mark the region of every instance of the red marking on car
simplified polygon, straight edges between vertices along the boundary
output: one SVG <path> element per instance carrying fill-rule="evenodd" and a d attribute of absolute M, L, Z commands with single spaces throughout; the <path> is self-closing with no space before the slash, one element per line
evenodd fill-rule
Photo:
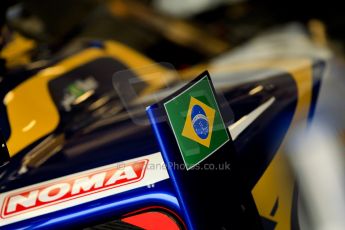
<path fill-rule="evenodd" d="M 147 230 L 162 230 L 160 229 L 169 230 L 179 230 L 181 229 L 177 223 L 172 217 L 160 212 L 155 211 L 151 211 L 149 212 L 141 213 L 133 216 L 127 217 L 122 219 L 122 221 Z"/>
<path fill-rule="evenodd" d="M 95 172 L 86 173 L 85 175 L 72 178 L 62 179 L 49 184 L 43 185 L 15 194 L 10 194 L 6 197 L 2 207 L 1 216 L 4 218 L 11 216 L 20 214 L 24 212 L 74 199 L 80 197 L 110 189 L 131 183 L 139 182 L 144 176 L 148 160 L 145 159 L 125 164 L 120 164 L 113 168 L 100 170 Z"/>

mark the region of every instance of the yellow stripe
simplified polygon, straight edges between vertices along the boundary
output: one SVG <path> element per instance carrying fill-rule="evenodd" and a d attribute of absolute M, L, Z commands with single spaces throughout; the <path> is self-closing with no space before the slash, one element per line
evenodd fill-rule
<path fill-rule="evenodd" d="M 54 66 L 41 71 L 36 75 L 21 84 L 7 94 L 4 99 L 4 103 L 7 108 L 7 113 L 11 130 L 11 134 L 7 144 L 11 157 L 30 144 L 53 131 L 58 126 L 59 120 L 59 115 L 48 90 L 48 82 L 64 73 L 73 69 L 85 63 L 95 59 L 103 55 L 103 51 L 96 49 L 88 49 L 69 58 L 61 62 Z"/>
<path fill-rule="evenodd" d="M 298 125 L 299 127 L 303 126 L 306 127 L 306 120 L 307 119 L 311 101 L 312 91 L 312 69 L 311 62 L 307 60 L 299 62 L 300 68 L 294 70 L 288 69 L 284 66 L 280 66 L 281 69 L 290 73 L 293 77 L 297 86 L 298 99 L 294 116 L 285 138 L 277 153 L 263 175 L 255 186 L 252 192 L 253 195 L 258 208 L 261 215 L 276 222 L 277 222 L 276 230 L 280 230 L 291 229 L 291 218 L 294 184 L 294 179 L 287 164 L 287 160 L 284 151 L 285 140 L 290 136 L 291 130 Z M 279 197 L 279 206 L 275 215 L 271 218 L 270 213 L 275 201 Z"/>

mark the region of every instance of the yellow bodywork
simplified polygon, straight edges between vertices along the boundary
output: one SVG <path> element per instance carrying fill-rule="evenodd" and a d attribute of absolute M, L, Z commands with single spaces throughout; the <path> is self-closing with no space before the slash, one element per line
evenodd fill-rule
<path fill-rule="evenodd" d="M 154 65 L 152 61 L 124 45 L 114 42 L 105 42 L 105 49 L 89 48 L 65 59 L 53 66 L 46 68 L 22 83 L 14 89 L 7 93 L 3 101 L 7 109 L 7 113 L 11 131 L 11 134 L 7 142 L 7 145 L 11 156 L 13 156 L 23 149 L 37 140 L 54 131 L 58 125 L 60 121 L 59 113 L 50 95 L 48 88 L 48 82 L 82 65 L 102 57 L 113 57 L 126 65 L 148 84 L 144 93 L 148 93 L 159 88 L 165 84 L 166 80 L 154 81 L 146 76 L 150 74 L 147 69 L 139 68 L 145 66 L 150 66 L 149 71 L 164 74 L 169 72 L 159 65 Z M 111 84 L 111 77 L 108 82 Z"/>
<path fill-rule="evenodd" d="M 0 51 L 0 57 L 6 60 L 6 67 L 10 69 L 28 64 L 31 60 L 30 55 L 30 51 L 33 50 L 36 45 L 35 41 L 22 36 L 18 33 L 14 33 L 12 38 L 10 42 L 1 50 Z"/>

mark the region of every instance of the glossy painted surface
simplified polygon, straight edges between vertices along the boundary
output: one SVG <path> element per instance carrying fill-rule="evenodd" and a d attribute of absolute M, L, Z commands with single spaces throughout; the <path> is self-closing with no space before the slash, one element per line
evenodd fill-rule
<path fill-rule="evenodd" d="M 70 111 L 64 111 L 59 104 L 61 96 L 55 96 L 58 89 L 54 89 L 54 83 L 60 85 L 61 92 L 77 79 L 85 77 L 86 72 L 92 71 L 96 72 L 110 67 L 100 58 L 97 65 L 88 67 L 88 71 L 83 70 L 83 65 L 71 69 L 74 79 L 64 77 L 69 71 L 55 75 L 56 79 L 39 78 L 46 82 L 42 85 L 34 85 L 40 90 L 44 90 L 45 94 L 23 93 L 23 107 L 12 107 L 8 92 L 16 92 L 34 80 L 30 77 L 45 72 L 19 74 L 14 72 L 12 76 L 21 76 L 13 80 L 6 79 L 1 83 L 0 96 L 4 102 L 0 107 L 1 128 L 11 152 L 16 153 L 8 164 L 0 168 L 0 189 L 1 193 L 75 173 L 158 152 L 158 147 L 150 126 L 146 123 L 137 124 L 126 111 L 111 87 L 112 75 L 106 74 L 93 77 L 100 82 L 109 82 L 108 87 L 96 89 L 96 93 Z M 236 133 L 235 145 L 238 151 L 244 182 L 248 190 L 252 192 L 261 215 L 264 219 L 267 226 L 276 226 L 276 229 L 289 229 L 298 222 L 296 215 L 294 180 L 287 176 L 289 172 L 281 152 L 281 146 L 290 129 L 304 118 L 312 117 L 322 73 L 323 64 L 314 60 L 295 60 L 285 61 L 269 60 L 222 67 L 208 66 L 217 91 L 223 95 L 233 112 L 234 118 L 227 126 L 241 126 L 252 111 L 274 98 L 273 102 L 255 119 L 249 122 L 241 133 Z M 120 217 L 128 212 L 154 205 L 166 207 L 181 215 L 174 190 L 170 180 L 165 180 L 150 186 L 142 187 L 55 212 L 12 224 L 9 228 L 54 228 L 70 226 L 86 226 Z M 25 117 L 32 113 L 42 116 L 47 105 L 41 103 L 48 99 L 56 114 L 52 122 L 48 116 L 35 123 Z M 16 147 L 11 137 L 20 131 L 26 141 Z M 28 134 L 37 128 L 41 121 L 45 130 L 34 135 Z M 129 64 L 115 58 L 118 69 Z M 135 115 L 144 120 L 146 119 L 145 111 L 139 111 Z M 144 85 L 142 91 L 149 90 Z M 30 95 L 35 95 L 32 101 Z M 189 77 L 197 76 L 200 72 Z M 30 91 L 34 88 L 26 87 Z"/>

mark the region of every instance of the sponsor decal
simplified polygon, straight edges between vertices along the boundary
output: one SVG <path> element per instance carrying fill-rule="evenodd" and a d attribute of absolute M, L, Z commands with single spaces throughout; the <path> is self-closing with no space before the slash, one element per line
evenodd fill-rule
<path fill-rule="evenodd" d="M 201 162 L 212 154 L 229 140 L 229 136 L 227 132 L 226 127 L 220 113 L 217 102 L 210 83 L 206 75 L 183 92 L 170 100 L 164 104 L 166 112 L 184 162 L 188 170 Z"/>
<path fill-rule="evenodd" d="M 168 178 L 168 175 L 164 167 L 159 167 L 160 172 L 155 172 L 158 171 L 153 169 L 147 170 L 148 163 L 157 164 L 163 164 L 163 160 L 160 153 L 156 153 L 147 156 L 94 169 L 64 177 L 8 192 L 0 195 L 1 213 L 0 226 L 5 224 L 5 220 L 9 219 L 8 223 L 28 218 L 77 205 L 83 203 L 104 197 L 155 183 Z"/>
<path fill-rule="evenodd" d="M 90 76 L 85 79 L 80 79 L 68 85 L 64 90 L 64 96 L 62 101 L 61 104 L 64 108 L 66 111 L 70 111 L 73 105 L 84 100 L 93 94 L 94 92 L 98 87 L 98 82 L 91 76 Z"/>
<path fill-rule="evenodd" d="M 6 197 L 2 211 L 2 217 L 6 217 L 12 215 L 19 214 L 30 209 L 52 204 L 84 195 L 101 190 L 115 187 L 140 180 L 143 177 L 148 160 L 139 161 L 101 171 L 93 173 L 90 173 L 84 176 L 67 180 L 62 180 L 59 182 L 42 186 L 15 194 Z"/>

